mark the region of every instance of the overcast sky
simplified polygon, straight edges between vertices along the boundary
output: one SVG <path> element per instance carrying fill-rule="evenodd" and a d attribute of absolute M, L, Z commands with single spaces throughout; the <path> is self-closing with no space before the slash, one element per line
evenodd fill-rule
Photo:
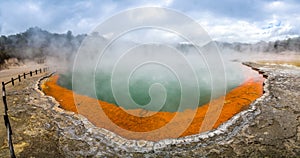
<path fill-rule="evenodd" d="M 265 0 L 173 0 L 135 0 L 96 0 L 92 1 L 52 0 L 38 0 L 34 1 L 18 0 L 14 1 L 0 0 L 0 29 L 1 35 L 8 35 L 23 32 L 30 27 L 37 26 L 51 32 L 64 33 L 70 30 L 75 34 L 88 33 L 100 23 L 111 16 L 127 9 L 145 6 L 153 6 L 164 7 L 174 9 L 185 14 L 194 19 L 205 29 L 214 40 L 233 42 L 256 42 L 262 40 L 270 41 L 271 40 L 283 39 L 289 37 L 297 37 L 300 33 L 300 1 L 294 0 L 281 1 Z"/>

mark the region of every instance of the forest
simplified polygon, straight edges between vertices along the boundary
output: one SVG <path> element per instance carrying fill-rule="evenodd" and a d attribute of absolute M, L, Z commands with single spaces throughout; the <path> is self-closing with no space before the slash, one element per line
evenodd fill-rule
<path fill-rule="evenodd" d="M 12 58 L 16 58 L 20 60 L 27 59 L 41 58 L 47 56 L 54 56 L 61 57 L 60 53 L 65 55 L 63 56 L 67 58 L 75 51 L 76 51 L 82 41 L 86 35 L 80 35 L 74 36 L 71 31 L 68 31 L 64 34 L 51 33 L 47 31 L 41 29 L 37 27 L 32 27 L 34 28 L 30 28 L 24 32 L 13 35 L 6 36 L 2 35 L 0 38 L 0 64 L 4 63 L 5 59 Z"/>
<path fill-rule="evenodd" d="M 78 49 L 83 39 L 88 35 L 84 34 L 74 36 L 71 31 L 61 34 L 55 33 L 51 33 L 47 31 L 37 27 L 33 27 L 26 30 L 25 32 L 6 36 L 2 35 L 0 38 L 0 64 L 4 63 L 6 59 L 11 58 L 16 58 L 20 60 L 27 59 L 42 58 L 46 56 L 63 57 L 67 60 L 71 57 L 74 52 Z M 289 38 L 285 40 L 270 41 L 268 42 L 262 41 L 255 43 L 250 44 L 248 43 L 236 43 L 216 42 L 220 48 L 220 50 L 225 49 L 232 50 L 238 52 L 269 52 L 278 53 L 287 51 L 296 52 L 300 52 L 300 36 L 295 38 Z"/>

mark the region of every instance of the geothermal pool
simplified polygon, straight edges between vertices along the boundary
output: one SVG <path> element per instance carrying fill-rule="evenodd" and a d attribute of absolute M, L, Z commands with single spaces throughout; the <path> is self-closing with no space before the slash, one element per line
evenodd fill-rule
<path fill-rule="evenodd" d="M 175 138 L 204 132 L 200 128 L 204 120 L 210 104 L 215 104 L 224 103 L 219 117 L 212 127 L 215 128 L 239 112 L 248 108 L 249 104 L 262 95 L 263 91 L 262 89 L 263 77 L 249 68 L 238 63 L 229 63 L 225 69 L 228 76 L 226 82 L 226 92 L 225 96 L 220 93 L 218 97 L 211 98 L 210 93 L 210 85 L 207 77 L 209 72 L 204 69 L 199 69 L 197 73 L 199 80 L 199 85 L 200 93 L 198 106 L 195 108 L 188 105 L 178 108 L 180 100 L 180 84 L 176 82 L 176 78 L 166 71 L 152 65 L 150 68 L 145 67 L 144 71 L 131 76 L 132 82 L 129 82 L 129 91 L 133 100 L 137 103 L 141 105 L 140 107 L 132 106 L 127 102 L 120 104 L 114 99 L 111 88 L 109 88 L 111 75 L 98 71 L 95 76 L 96 97 L 82 91 L 76 92 L 72 92 L 72 75 L 68 73 L 61 74 L 51 77 L 42 87 L 45 93 L 54 97 L 61 105 L 66 110 L 72 111 L 83 115 L 87 118 L 96 126 L 107 129 L 129 139 L 134 139 L 151 140 L 155 141 L 168 138 Z M 150 85 L 157 82 L 165 86 L 167 97 L 162 107 L 148 106 L 144 107 L 142 106 L 151 101 L 148 91 Z M 149 76 L 144 73 L 147 69 Z"/>

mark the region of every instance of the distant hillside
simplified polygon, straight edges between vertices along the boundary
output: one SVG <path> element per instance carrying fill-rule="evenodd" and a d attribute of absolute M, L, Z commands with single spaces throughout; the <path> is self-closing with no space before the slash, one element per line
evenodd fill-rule
<path fill-rule="evenodd" d="M 39 57 L 44 57 L 45 55 L 52 56 L 57 56 L 61 58 L 69 58 L 72 52 L 76 51 L 83 39 L 84 39 L 85 35 L 73 36 L 71 30 L 64 34 L 51 33 L 47 31 L 41 29 L 37 27 L 33 27 L 35 28 L 30 28 L 23 33 L 15 34 L 17 35 L 1 36 L 0 39 L 0 64 L 4 63 L 5 59 L 14 57 L 20 59 L 31 59 Z"/>
<path fill-rule="evenodd" d="M 278 53 L 286 51 L 296 52 L 300 52 L 300 37 L 295 37 L 297 38 L 289 38 L 285 40 L 278 40 L 274 42 L 269 42 L 261 41 L 257 43 L 252 44 L 242 43 L 233 43 L 217 42 L 217 43 L 221 49 L 230 49 L 239 52 L 271 52 Z"/>
<path fill-rule="evenodd" d="M 70 30 L 64 34 L 51 33 L 47 31 L 41 29 L 37 27 L 27 29 L 24 33 L 20 33 L 15 35 L 3 36 L 0 37 L 0 64 L 4 63 L 4 60 L 10 58 L 14 57 L 20 59 L 32 59 L 47 56 L 53 56 L 65 59 L 67 60 L 72 57 L 72 54 L 77 50 L 80 45 L 82 41 L 87 35 L 80 35 L 74 36 Z M 286 51 L 300 52 L 300 37 L 295 38 L 290 38 L 286 40 L 277 41 L 273 42 L 266 42 L 262 41 L 254 44 L 240 43 L 236 43 L 216 42 L 221 49 L 239 52 L 271 52 L 278 53 Z M 175 47 L 179 47 L 184 50 L 189 48 L 189 44 L 181 43 Z M 97 36 L 104 38 L 96 33 L 95 33 L 90 36 Z"/>

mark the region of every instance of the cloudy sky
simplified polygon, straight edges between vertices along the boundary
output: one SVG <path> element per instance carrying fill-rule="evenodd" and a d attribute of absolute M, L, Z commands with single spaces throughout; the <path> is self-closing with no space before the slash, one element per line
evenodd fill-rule
<path fill-rule="evenodd" d="M 263 40 L 267 41 L 299 36 L 300 34 L 300 1 L 294 0 L 288 0 L 284 1 L 276 0 L 208 0 L 140 0 L 96 0 L 92 1 L 52 0 L 38 0 L 34 1 L 20 0 L 10 1 L 4 0 L 0 0 L 0 31 L 1 35 L 7 35 L 22 32 L 30 27 L 37 26 L 51 32 L 64 33 L 70 30 L 75 34 L 88 33 L 103 21 L 116 14 L 124 10 L 137 7 L 149 6 L 153 6 L 169 8 L 179 11 L 196 20 L 209 34 L 215 40 L 233 42 L 255 42 Z"/>

